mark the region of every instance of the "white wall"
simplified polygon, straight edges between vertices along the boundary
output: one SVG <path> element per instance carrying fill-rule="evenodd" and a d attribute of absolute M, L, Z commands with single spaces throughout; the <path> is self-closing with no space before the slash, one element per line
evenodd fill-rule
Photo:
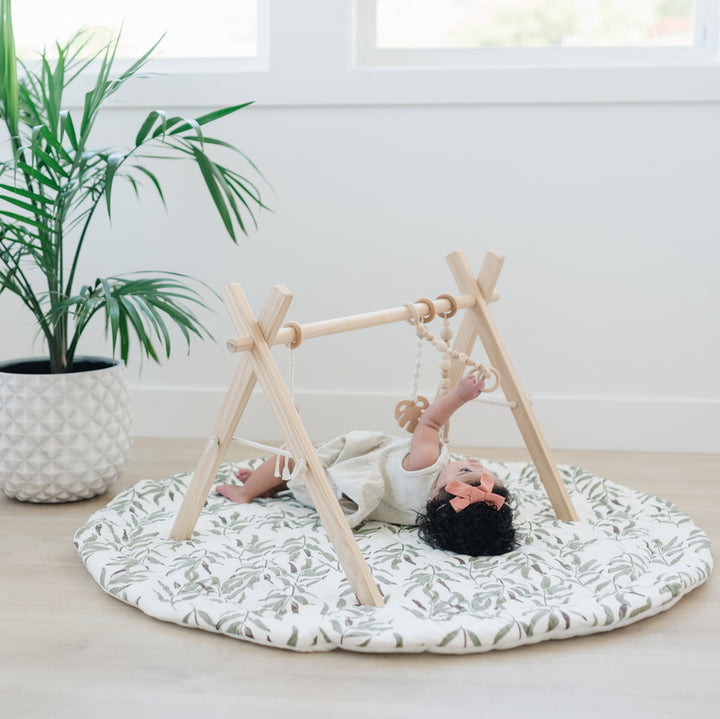
<path fill-rule="evenodd" d="M 536 412 L 551 447 L 718 452 L 720 401 L 718 312 L 720 253 L 717 224 L 720 108 L 717 102 L 636 104 L 300 105 L 260 104 L 224 122 L 216 133 L 247 150 L 273 185 L 264 196 L 274 212 L 261 215 L 260 229 L 235 247 L 226 236 L 192 167 L 160 166 L 170 212 L 149 193 L 139 205 L 130 193 L 116 193 L 113 228 L 99 221 L 85 258 L 86 279 L 138 269 L 160 268 L 192 274 L 218 290 L 228 282 L 241 282 L 257 312 L 272 284 L 283 283 L 296 294 L 288 318 L 303 322 L 378 309 L 456 289 L 443 257 L 461 248 L 478 270 L 486 248 L 507 255 L 493 312 L 525 389 L 534 396 Z M 393 428 L 393 405 L 408 392 L 415 340 L 410 326 L 396 325 L 307 343 L 297 352 L 296 398 L 312 436 L 319 440 L 353 427 Z M 131 376 L 136 435 L 196 437 L 207 436 L 238 358 L 224 352 L 224 339 L 234 333 L 219 301 L 212 300 L 216 314 L 205 317 L 219 344 L 195 345 L 187 358 L 182 348 L 161 368 L 132 359 Z M 508 409 L 471 406 L 453 424 L 453 441 L 462 444 L 521 446 Z M 0 297 L 0 359 L 43 353 L 31 327 L 7 294 Z M 129 141 L 147 110 L 117 108 L 107 113 L 103 132 L 107 141 Z M 258 439 L 280 439 L 274 423 L 257 397 L 241 423 L 240 433 Z M 427 348 L 422 389 L 434 392 L 439 355 Z M 98 330 L 82 348 L 91 355 L 109 351 Z M 286 371 L 287 349 L 275 348 L 279 364 Z M 200 114 L 204 107 L 178 108 L 181 114 Z"/>

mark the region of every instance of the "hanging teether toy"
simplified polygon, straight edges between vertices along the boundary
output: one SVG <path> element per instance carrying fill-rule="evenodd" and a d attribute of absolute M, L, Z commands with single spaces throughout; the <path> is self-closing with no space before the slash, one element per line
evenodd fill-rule
<path fill-rule="evenodd" d="M 426 320 L 422 319 L 413 303 L 405 303 L 412 315 L 407 321 L 416 328 L 417 336 L 415 358 L 410 393 L 411 399 L 400 401 L 395 407 L 395 415 L 400 427 L 404 427 L 408 432 L 413 433 L 424 410 L 430 405 L 427 398 L 418 394 L 419 377 L 422 365 L 422 346 L 423 340 L 422 336 L 417 328 Z M 430 318 L 434 317 L 435 312 L 433 303 L 427 303 L 432 310 Z"/>
<path fill-rule="evenodd" d="M 425 303 L 430 309 L 429 314 L 421 318 L 414 303 L 405 303 L 412 314 L 408 321 L 416 330 L 417 342 L 414 371 L 411 384 L 411 399 L 402 401 L 396 405 L 395 415 L 400 426 L 406 428 L 408 432 L 413 433 L 423 412 L 429 405 L 429 401 L 418 393 L 418 385 L 422 362 L 422 343 L 425 339 L 444 355 L 440 364 L 441 372 L 440 393 L 443 394 L 448 391 L 450 383 L 449 375 L 453 360 L 457 360 L 463 363 L 481 378 L 485 379 L 494 378 L 493 385 L 484 388 L 484 392 L 493 392 L 499 385 L 499 374 L 494 368 L 485 366 L 463 353 L 450 349 L 449 341 L 452 337 L 452 331 L 448 322 L 457 310 L 457 304 L 451 295 L 441 295 L 437 299 L 447 299 L 451 306 L 450 310 L 440 315 L 443 319 L 442 339 L 438 339 L 427 329 L 426 324 L 436 316 L 435 304 L 430 300 L 423 298 L 416 302 Z"/>
<path fill-rule="evenodd" d="M 438 300 L 443 299 L 447 300 L 451 305 L 450 310 L 443 313 L 438 312 L 437 314 L 443 321 L 443 328 L 441 332 L 442 341 L 446 344 L 446 349 L 440 364 L 441 374 L 440 389 L 440 393 L 444 394 L 448 391 L 450 384 L 449 374 L 452 364 L 452 359 L 449 346 L 453 333 L 450 324 L 450 320 L 455 314 L 457 310 L 457 304 L 453 296 L 448 294 L 444 294 L 437 297 Z"/>
<path fill-rule="evenodd" d="M 452 365 L 452 358 L 450 352 L 450 344 L 453 334 L 450 324 L 450 319 L 457 313 L 457 303 L 452 295 L 444 294 L 437 297 L 438 300 L 444 299 L 448 301 L 450 305 L 450 309 L 443 313 L 437 311 L 437 315 L 443 320 L 443 328 L 441 331 L 441 339 L 447 346 L 446 350 L 440 363 L 441 375 L 441 379 L 438 392 L 439 396 L 446 394 L 450 386 L 450 380 L 449 376 Z M 449 419 L 441 429 L 441 438 L 446 444 L 449 440 Z"/>

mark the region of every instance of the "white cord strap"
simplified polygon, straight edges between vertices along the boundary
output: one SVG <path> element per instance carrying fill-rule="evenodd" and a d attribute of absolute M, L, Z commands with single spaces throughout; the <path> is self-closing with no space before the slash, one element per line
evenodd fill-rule
<path fill-rule="evenodd" d="M 233 436 L 232 440 L 247 446 L 266 451 L 276 455 L 276 461 L 274 473 L 275 477 L 280 478 L 287 468 L 288 460 L 292 458 L 292 454 L 288 451 L 282 448 L 275 447 L 256 442 L 235 436 Z M 284 456 L 286 459 L 283 472 L 280 471 L 280 456 Z"/>
<path fill-rule="evenodd" d="M 421 335 L 417 333 L 415 354 L 414 358 L 413 371 L 411 378 L 410 395 L 414 402 L 418 403 L 418 391 L 419 379 L 422 366 L 422 359 L 423 339 Z M 408 302 L 403 305 L 410 311 L 411 317 L 407 320 L 412 326 L 416 326 L 420 324 L 421 320 L 418 310 L 413 303 Z"/>
<path fill-rule="evenodd" d="M 287 458 L 292 458 L 292 454 L 288 451 L 280 447 L 276 447 L 249 440 L 235 436 L 231 438 L 237 442 L 246 446 L 266 451 L 279 456 L 283 456 Z"/>
<path fill-rule="evenodd" d="M 284 457 L 288 460 L 293 458 L 292 453 L 282 447 L 276 447 L 249 440 L 235 436 L 231 439 L 241 444 L 277 455 L 274 476 L 279 478 L 282 476 L 283 481 L 288 481 L 295 478 L 305 472 L 307 468 L 305 460 L 301 459 L 295 462 L 295 467 L 291 473 L 289 469 L 289 461 L 285 461 L 282 472 L 280 470 L 280 456 Z"/>
<path fill-rule="evenodd" d="M 478 402 L 500 406 L 515 408 L 518 406 L 517 402 L 513 401 L 500 400 L 495 398 L 481 396 L 472 401 Z"/>
<path fill-rule="evenodd" d="M 289 394 L 291 402 L 295 407 L 295 350 L 292 344 L 289 347 Z"/>
<path fill-rule="evenodd" d="M 515 401 L 502 400 L 496 398 L 488 397 L 481 395 L 472 402 L 478 402 L 513 408 L 513 409 L 518 407 L 518 403 Z M 533 405 L 533 397 L 529 393 L 526 397 L 529 404 Z"/>
<path fill-rule="evenodd" d="M 295 466 L 292 472 L 289 471 L 287 461 L 285 464 L 282 477 L 283 481 L 288 481 L 294 479 L 299 476 L 305 473 L 307 466 L 305 460 L 301 459 L 295 463 Z"/>
<path fill-rule="evenodd" d="M 420 374 L 422 366 L 422 357 L 423 343 L 422 336 L 418 334 L 417 336 L 413 375 L 412 374 L 411 383 L 410 394 L 414 401 L 418 401 L 418 391 Z"/>
<path fill-rule="evenodd" d="M 303 340 L 303 332 L 302 327 L 298 322 L 290 321 L 283 326 L 290 327 L 295 331 L 294 339 L 288 344 L 290 357 L 289 366 L 289 394 L 292 404 L 295 405 L 295 351 L 301 344 Z"/>
<path fill-rule="evenodd" d="M 208 455 L 210 452 L 219 447 L 219 438 L 215 435 L 211 435 L 208 440 L 205 450 L 204 455 Z"/>

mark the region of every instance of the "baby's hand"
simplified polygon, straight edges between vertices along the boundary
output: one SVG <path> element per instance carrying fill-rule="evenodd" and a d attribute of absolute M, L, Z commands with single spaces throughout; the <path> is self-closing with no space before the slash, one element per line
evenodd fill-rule
<path fill-rule="evenodd" d="M 458 395 L 463 402 L 467 402 L 478 397 L 484 389 L 485 383 L 484 378 L 479 378 L 473 373 L 469 373 L 462 378 L 458 384 L 457 391 Z"/>

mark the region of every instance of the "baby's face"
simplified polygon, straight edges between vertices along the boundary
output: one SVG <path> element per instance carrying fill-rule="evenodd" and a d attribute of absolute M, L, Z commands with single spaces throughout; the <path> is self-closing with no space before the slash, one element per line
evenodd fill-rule
<path fill-rule="evenodd" d="M 439 474 L 429 498 L 435 498 L 440 490 L 444 489 L 450 481 L 457 480 L 475 486 L 480 484 L 482 474 L 487 473 L 492 474 L 483 466 L 479 460 L 473 459 L 465 459 L 449 463 Z M 496 485 L 502 486 L 502 483 L 493 475 Z"/>

